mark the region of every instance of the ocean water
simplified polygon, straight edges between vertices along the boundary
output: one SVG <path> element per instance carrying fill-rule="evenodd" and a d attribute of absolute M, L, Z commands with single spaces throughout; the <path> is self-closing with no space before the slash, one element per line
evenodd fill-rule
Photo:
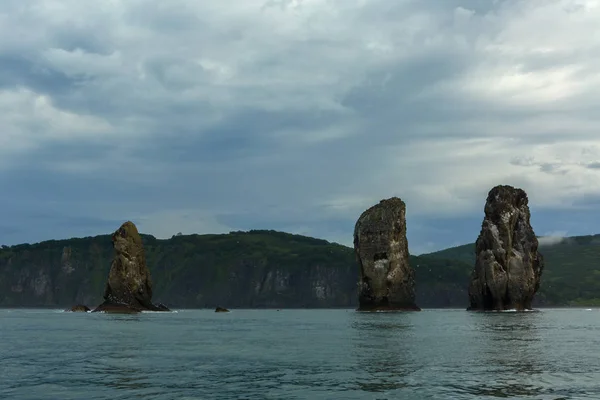
<path fill-rule="evenodd" d="M 0 399 L 28 400 L 63 399 L 400 399 L 600 399 L 600 309 L 566 309 L 524 313 L 470 313 L 463 310 L 427 310 L 417 313 L 360 313 L 350 310 L 234 310 L 230 313 L 215 313 L 211 310 L 182 310 L 172 313 L 145 313 L 137 315 L 66 313 L 55 310 L 0 310 Z"/>

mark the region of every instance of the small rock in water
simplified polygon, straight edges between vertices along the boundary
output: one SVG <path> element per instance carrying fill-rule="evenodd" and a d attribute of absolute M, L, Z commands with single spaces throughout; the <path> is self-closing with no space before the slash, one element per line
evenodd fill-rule
<path fill-rule="evenodd" d="M 215 312 L 231 312 L 228 309 L 220 307 L 216 307 Z"/>
<path fill-rule="evenodd" d="M 89 312 L 90 310 L 87 306 L 79 304 L 78 304 L 65 311 L 76 312 Z"/>

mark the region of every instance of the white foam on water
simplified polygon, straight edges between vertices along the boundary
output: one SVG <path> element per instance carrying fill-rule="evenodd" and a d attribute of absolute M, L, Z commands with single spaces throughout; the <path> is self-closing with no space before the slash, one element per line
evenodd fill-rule
<path fill-rule="evenodd" d="M 151 313 L 164 314 L 173 313 L 177 313 L 180 312 L 176 310 L 168 311 L 154 311 L 144 310 L 146 311 L 141 311 L 141 313 Z M 73 313 L 73 311 L 67 310 L 53 310 L 53 312 L 60 313 Z M 95 313 L 107 313 L 104 311 L 98 311 Z M 91 309 L 90 311 L 86 311 L 85 313 L 92 313 Z"/>

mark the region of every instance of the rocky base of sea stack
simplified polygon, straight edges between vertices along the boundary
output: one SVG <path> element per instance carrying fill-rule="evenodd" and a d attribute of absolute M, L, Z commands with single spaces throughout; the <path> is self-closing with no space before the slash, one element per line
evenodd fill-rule
<path fill-rule="evenodd" d="M 91 311 L 88 307 L 84 305 L 79 304 L 74 306 L 69 309 L 65 310 L 67 312 L 89 312 Z"/>
<path fill-rule="evenodd" d="M 529 313 L 530 312 L 540 312 L 540 310 L 539 309 L 531 308 L 521 308 L 499 309 L 485 309 L 469 307 L 465 310 L 471 312 L 492 313 L 502 313 L 519 312 L 517 313 L 525 312 Z"/>
<path fill-rule="evenodd" d="M 95 308 L 92 312 L 116 313 L 121 314 L 132 314 L 139 313 L 144 311 L 163 312 L 170 312 L 171 310 L 163 304 L 155 305 L 150 306 L 152 307 L 142 308 L 134 307 L 126 304 L 118 303 L 113 303 L 105 302 Z"/>
<path fill-rule="evenodd" d="M 361 312 L 404 312 L 421 311 L 421 308 L 415 305 L 409 306 L 372 306 L 362 305 L 357 308 L 356 311 Z"/>

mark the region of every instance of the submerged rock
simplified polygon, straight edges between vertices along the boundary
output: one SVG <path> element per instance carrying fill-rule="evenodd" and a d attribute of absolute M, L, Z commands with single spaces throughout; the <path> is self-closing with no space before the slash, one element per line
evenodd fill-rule
<path fill-rule="evenodd" d="M 143 311 L 170 311 L 165 306 L 159 307 L 152 303 L 152 287 L 150 273 L 147 267 L 145 255 L 141 237 L 138 232 L 136 226 L 129 221 L 123 224 L 112 236 L 113 245 L 115 252 L 104 294 L 104 303 L 97 307 L 94 312 L 101 311 L 115 313 L 133 313 Z"/>
<path fill-rule="evenodd" d="M 231 312 L 228 309 L 220 307 L 216 307 L 215 312 Z"/>
<path fill-rule="evenodd" d="M 542 256 L 538 251 L 538 241 L 530 224 L 530 213 L 527 194 L 521 189 L 502 185 L 495 187 L 489 192 L 485 206 L 485 214 L 480 234 L 476 242 L 476 261 L 469 288 L 470 310 L 504 310 L 515 309 L 521 311 L 531 309 L 532 300 L 539 287 L 544 264 Z"/>
<path fill-rule="evenodd" d="M 356 223 L 354 233 L 354 249 L 360 269 L 359 296 L 359 311 L 394 310 L 419 311 L 420 309 L 415 303 L 414 272 L 409 263 L 408 245 L 406 236 L 405 203 L 396 197 L 385 200 L 363 212 Z"/>
<path fill-rule="evenodd" d="M 89 312 L 90 310 L 87 306 L 78 304 L 80 305 L 76 305 L 65 311 L 76 312 Z"/>

